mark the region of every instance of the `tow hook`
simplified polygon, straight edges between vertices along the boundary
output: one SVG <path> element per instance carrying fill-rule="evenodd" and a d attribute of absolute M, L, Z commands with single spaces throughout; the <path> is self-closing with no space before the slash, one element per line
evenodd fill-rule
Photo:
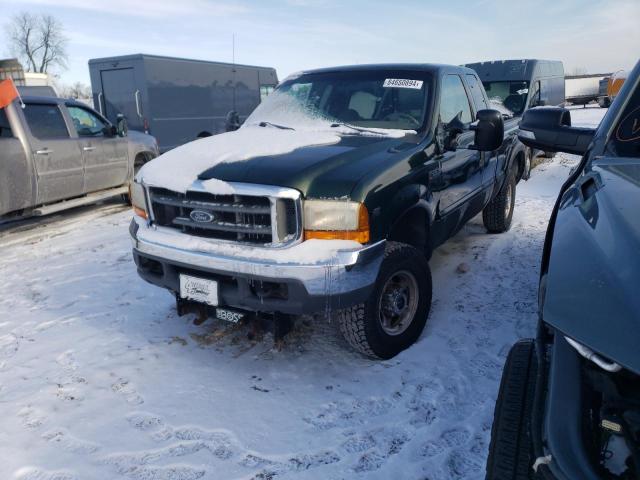
<path fill-rule="evenodd" d="M 208 313 L 206 305 L 184 299 L 177 295 L 176 296 L 176 308 L 177 312 L 180 317 L 190 313 L 195 313 L 198 317 L 192 322 L 196 325 L 200 325 L 204 323 L 208 318 Z"/>
<path fill-rule="evenodd" d="M 271 331 L 273 335 L 275 346 L 279 350 L 284 346 L 284 338 L 292 329 L 294 324 L 294 320 L 293 316 L 276 312 L 270 315 L 266 314 L 257 315 L 251 320 L 250 329 L 248 336 L 249 340 L 256 340 L 260 339 L 265 331 Z"/>

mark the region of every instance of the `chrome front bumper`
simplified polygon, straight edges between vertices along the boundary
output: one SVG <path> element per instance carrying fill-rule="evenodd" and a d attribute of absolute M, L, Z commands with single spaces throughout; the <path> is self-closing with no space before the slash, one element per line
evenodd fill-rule
<path fill-rule="evenodd" d="M 361 292 L 357 300 L 363 301 L 361 293 L 373 288 L 384 256 L 385 240 L 370 245 L 347 248 L 341 248 L 342 242 L 336 242 L 337 249 L 324 251 L 325 255 L 314 261 L 295 260 L 309 255 L 309 249 L 304 242 L 288 248 L 278 249 L 222 244 L 199 239 L 180 233 L 169 232 L 160 228 L 149 227 L 142 219 L 134 218 L 130 230 L 135 254 L 184 268 L 255 281 L 284 282 L 295 282 L 301 284 L 309 297 L 343 296 L 353 292 Z M 193 244 L 189 245 L 189 240 L 194 240 Z"/>

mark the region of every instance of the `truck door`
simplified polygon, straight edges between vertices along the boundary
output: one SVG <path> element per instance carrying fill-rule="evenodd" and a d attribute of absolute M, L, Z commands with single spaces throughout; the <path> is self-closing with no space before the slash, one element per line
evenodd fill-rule
<path fill-rule="evenodd" d="M 128 171 L 127 142 L 125 138 L 110 135 L 111 126 L 90 109 L 76 105 L 67 105 L 67 110 L 77 133 L 84 157 L 85 177 L 84 192 L 87 193 L 121 185 L 125 183 Z"/>
<path fill-rule="evenodd" d="M 122 113 L 127 120 L 129 128 L 133 130 L 144 131 L 145 129 L 142 108 L 141 94 L 137 87 L 134 70 L 134 67 L 109 70 L 103 70 L 100 72 L 103 96 L 102 101 L 104 108 L 102 112 L 112 124 L 116 123 L 118 114 Z"/>
<path fill-rule="evenodd" d="M 499 155 L 505 156 L 500 148 L 497 152 L 480 152 L 480 167 L 482 171 L 481 178 L 481 184 L 483 189 L 493 187 L 495 181 Z M 476 75 L 468 74 L 465 77 L 475 108 L 474 114 L 477 114 L 478 110 L 488 109 L 489 105 L 481 84 Z M 511 134 L 515 135 L 515 131 Z"/>
<path fill-rule="evenodd" d="M 31 153 L 25 150 L 22 143 L 15 135 L 7 114 L 10 108 L 13 120 L 17 117 L 16 112 L 20 109 L 15 102 L 6 108 L 0 108 L 0 217 L 6 213 L 32 206 L 34 202 L 33 193 L 34 178 L 31 161 L 27 156 Z"/>
<path fill-rule="evenodd" d="M 479 189 L 481 180 L 480 152 L 466 148 L 473 142 L 474 134 L 468 128 L 472 120 L 472 112 L 467 94 L 460 76 L 452 74 L 444 75 L 442 82 L 440 106 L 440 124 L 438 128 L 443 130 L 444 139 L 449 135 L 449 127 L 457 116 L 464 126 L 463 132 L 457 138 L 457 148 L 453 150 L 447 150 L 443 153 L 441 161 L 441 171 L 442 179 L 439 205 L 441 213 L 445 215 L 460 206 L 462 202 Z"/>
<path fill-rule="evenodd" d="M 35 103 L 27 103 L 23 114 L 30 132 L 30 137 L 29 141 L 37 175 L 37 203 L 42 204 L 82 195 L 84 182 L 84 170 L 83 159 L 79 143 L 76 138 L 71 138 L 68 127 L 64 119 L 62 112 L 57 104 Z"/>

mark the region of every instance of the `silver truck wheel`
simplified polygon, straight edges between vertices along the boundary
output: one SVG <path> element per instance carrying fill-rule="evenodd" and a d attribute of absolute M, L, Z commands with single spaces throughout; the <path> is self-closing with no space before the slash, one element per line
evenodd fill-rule
<path fill-rule="evenodd" d="M 382 359 L 390 359 L 416 342 L 424 328 L 431 307 L 432 287 L 430 269 L 425 256 L 418 250 L 410 245 L 394 242 L 387 242 L 385 254 L 376 283 L 372 293 L 366 302 L 339 311 L 337 316 L 341 332 L 346 340 L 354 349 L 367 356 Z"/>

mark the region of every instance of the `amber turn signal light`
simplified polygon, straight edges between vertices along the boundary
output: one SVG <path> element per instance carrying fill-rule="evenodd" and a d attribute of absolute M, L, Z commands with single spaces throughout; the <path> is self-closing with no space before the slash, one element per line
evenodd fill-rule
<path fill-rule="evenodd" d="M 364 204 L 361 203 L 358 214 L 358 230 L 305 230 L 304 235 L 305 240 L 315 239 L 330 240 L 351 240 L 363 244 L 370 242 L 370 234 L 369 217 L 368 212 Z"/>
<path fill-rule="evenodd" d="M 134 206 L 133 207 L 134 214 L 143 218 L 146 219 L 148 218 L 146 211 L 138 207 Z"/>

